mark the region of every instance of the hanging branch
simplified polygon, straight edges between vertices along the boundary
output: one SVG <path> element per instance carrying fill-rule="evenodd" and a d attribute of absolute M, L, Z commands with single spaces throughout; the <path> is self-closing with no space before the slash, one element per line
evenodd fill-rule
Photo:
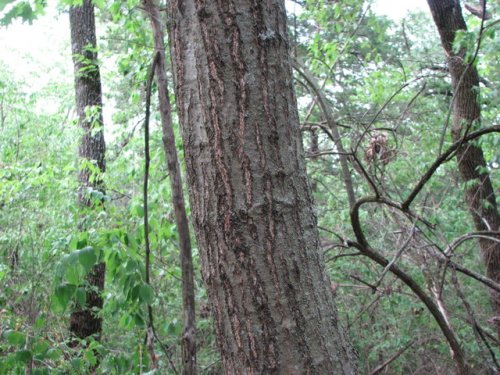
<path fill-rule="evenodd" d="M 149 128 L 152 82 L 154 77 L 155 69 L 159 59 L 159 54 L 156 53 L 152 63 L 148 77 L 146 89 L 146 107 L 145 112 L 144 135 L 145 168 L 143 188 L 144 220 L 145 254 L 145 280 L 146 284 L 150 285 L 150 257 L 151 253 L 149 235 L 149 219 L 148 192 L 150 161 Z M 148 320 L 146 340 L 146 344 L 153 364 L 152 368 L 157 368 L 157 364 L 158 358 L 154 352 L 153 337 L 156 339 L 162 348 L 168 360 L 174 374 L 178 374 L 169 352 L 158 337 L 154 325 L 153 310 L 151 304 L 148 303 L 147 309 L 148 311 Z"/>
<path fill-rule="evenodd" d="M 451 277 L 452 282 L 463 305 L 468 316 L 469 323 L 471 324 L 474 334 L 478 342 L 478 346 L 480 349 L 484 345 L 491 359 L 485 357 L 485 361 L 491 369 L 493 374 L 500 368 L 494 351 L 491 347 L 489 343 L 484 336 L 481 328 L 478 323 L 474 313 L 462 290 L 457 277 L 456 273 L 453 269 Z"/>
<path fill-rule="evenodd" d="M 465 142 L 470 141 L 486 134 L 500 131 L 500 126 L 496 125 L 467 134 L 451 145 L 445 152 L 440 155 L 421 178 L 407 198 L 401 203 L 393 201 L 378 195 L 364 198 L 358 200 L 351 211 L 351 223 L 357 242 L 347 241 L 348 245 L 357 249 L 363 254 L 394 274 L 409 287 L 426 306 L 437 322 L 450 347 L 459 374 L 470 374 L 463 351 L 455 333 L 447 322 L 445 317 L 435 303 L 418 284 L 417 282 L 394 263 L 388 260 L 373 249 L 366 238 L 361 225 L 359 214 L 360 207 L 367 203 L 377 203 L 386 205 L 401 211 L 409 217 L 418 220 L 423 220 L 410 211 L 409 207 L 440 165 L 450 160 L 460 146 Z M 483 283 L 493 289 L 498 291 L 499 285 L 493 281 L 467 269 L 451 261 L 442 251 L 437 260 L 445 263 L 454 270 L 459 271 Z M 485 232 L 491 235 L 497 232 Z"/>
<path fill-rule="evenodd" d="M 329 129 L 333 136 L 333 140 L 337 150 L 339 153 L 339 157 L 345 188 L 348 196 L 349 206 L 351 210 L 354 205 L 356 200 L 351 176 L 348 165 L 347 154 L 343 146 L 341 137 L 337 125 L 330 107 L 327 102 L 327 99 L 315 79 L 305 66 L 306 65 L 300 63 L 298 59 L 294 59 L 292 63 L 293 68 L 303 77 L 308 85 L 314 93 L 320 106 Z"/>
<path fill-rule="evenodd" d="M 359 214 L 359 210 L 363 204 L 372 202 L 386 204 L 401 210 L 401 206 L 380 197 L 366 197 L 357 201 L 351 212 L 351 224 L 357 240 L 357 242 L 349 242 L 349 244 L 359 250 L 366 256 L 385 268 L 389 265 L 389 270 L 409 287 L 415 294 L 425 305 L 436 321 L 447 341 L 452 353 L 452 357 L 456 365 L 457 369 L 459 375 L 468 375 L 469 371 L 462 348 L 455 333 L 449 325 L 445 317 L 435 303 L 419 285 L 415 280 L 395 264 L 390 265 L 390 261 L 375 251 L 368 242 L 362 229 Z"/>
<path fill-rule="evenodd" d="M 150 248 L 149 231 L 149 218 L 148 195 L 149 174 L 150 166 L 149 128 L 150 112 L 150 104 L 151 98 L 152 82 L 154 75 L 154 69 L 157 62 L 157 57 L 155 57 L 152 63 L 148 77 L 146 89 L 146 109 L 144 129 L 144 141 L 145 167 L 143 189 L 144 221 L 145 254 L 145 280 L 146 284 L 150 285 L 150 256 L 151 252 Z M 148 303 L 147 309 L 148 311 L 148 323 L 146 340 L 146 344 L 153 364 L 153 368 L 157 368 L 157 357 L 154 352 L 152 336 L 153 319 L 152 306 Z"/>
<path fill-rule="evenodd" d="M 194 271 L 192 257 L 191 239 L 188 220 L 185 206 L 181 172 L 178 158 L 172 119 L 172 110 L 169 98 L 168 81 L 166 72 L 167 68 L 163 27 L 159 10 L 153 0 L 142 0 L 142 4 L 150 20 L 153 33 L 157 62 L 155 67 L 158 87 L 158 96 L 164 146 L 167 162 L 167 168 L 169 173 L 172 196 L 172 203 L 175 213 L 175 217 L 179 239 L 181 271 L 182 279 L 183 321 L 183 329 L 181 342 L 182 352 L 182 374 L 187 375 L 195 375 L 197 371 L 196 364 L 196 332 Z"/>
<path fill-rule="evenodd" d="M 369 373 L 368 375 L 377 375 L 381 373 L 387 366 L 395 360 L 402 354 L 412 346 L 416 342 L 412 339 L 408 344 L 403 347 L 393 355 Z"/>
<path fill-rule="evenodd" d="M 459 272 L 472 278 L 490 288 L 500 293 L 500 285 L 491 279 L 478 273 L 463 266 L 454 262 L 448 257 L 446 257 L 442 252 L 436 252 L 436 258 L 438 262 Z"/>
<path fill-rule="evenodd" d="M 465 142 L 467 142 L 486 134 L 494 132 L 500 132 L 500 125 L 495 125 L 490 127 L 478 130 L 479 131 L 472 132 L 465 136 L 461 139 L 452 144 L 445 152 L 440 154 L 436 159 L 434 163 L 428 168 L 426 173 L 423 175 L 407 198 L 402 204 L 402 207 L 405 209 L 409 207 L 416 197 L 420 192 L 436 171 L 441 165 L 450 160 L 461 145 Z"/>

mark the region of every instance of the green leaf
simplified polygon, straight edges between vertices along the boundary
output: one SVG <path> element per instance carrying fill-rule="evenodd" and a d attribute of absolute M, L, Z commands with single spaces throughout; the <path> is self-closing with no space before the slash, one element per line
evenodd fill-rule
<path fill-rule="evenodd" d="M 36 320 L 35 324 L 35 328 L 37 329 L 41 329 L 45 323 L 45 315 L 43 314 Z"/>
<path fill-rule="evenodd" d="M 75 238 L 76 240 L 76 247 L 73 249 L 82 249 L 86 247 L 88 242 L 86 235 L 82 235 L 82 237 L 80 238 Z"/>
<path fill-rule="evenodd" d="M 66 278 L 67 280 L 70 284 L 79 285 L 83 278 L 83 275 L 81 271 L 81 267 L 77 264 L 70 264 L 66 270 Z"/>
<path fill-rule="evenodd" d="M 62 284 L 57 287 L 55 291 L 55 296 L 56 300 L 62 309 L 65 309 L 70 300 L 73 296 L 76 290 L 76 285 L 70 284 Z"/>
<path fill-rule="evenodd" d="M 20 332 L 12 330 L 10 330 L 5 332 L 3 336 L 7 341 L 9 344 L 23 346 L 25 343 L 25 335 Z"/>
<path fill-rule="evenodd" d="M 2 11 L 8 4 L 13 2 L 15 0 L 0 0 L 0 11 Z"/>
<path fill-rule="evenodd" d="M 141 301 L 149 305 L 154 301 L 154 292 L 151 286 L 147 284 L 143 284 L 140 288 L 139 295 Z"/>
<path fill-rule="evenodd" d="M 80 287 L 79 286 L 76 290 L 75 295 L 75 299 L 78 305 L 80 306 L 84 306 L 86 301 L 86 292 L 84 288 Z"/>
<path fill-rule="evenodd" d="M 33 9 L 28 1 L 23 1 L 16 4 L 7 12 L 0 18 L 0 24 L 5 25 L 9 25 L 14 19 L 19 18 L 24 22 L 32 23 L 33 21 L 39 14 L 42 9 L 36 9 L 38 8 Z"/>
<path fill-rule="evenodd" d="M 168 334 L 172 335 L 177 336 L 181 333 L 182 329 L 182 327 L 177 320 L 178 319 L 175 319 L 168 325 L 167 330 Z"/>
<path fill-rule="evenodd" d="M 477 179 L 472 179 L 465 182 L 464 185 L 466 189 L 472 189 L 478 187 L 480 185 L 480 181 Z"/>
<path fill-rule="evenodd" d="M 132 319 L 130 315 L 128 314 L 123 314 L 119 321 L 119 325 L 121 328 L 125 328 L 128 329 L 132 327 Z"/>
<path fill-rule="evenodd" d="M 32 359 L 32 355 L 31 351 L 27 350 L 19 350 L 21 351 L 17 351 L 15 354 L 16 359 L 21 362 L 26 363 L 30 362 Z"/>
<path fill-rule="evenodd" d="M 52 348 L 48 350 L 46 354 L 46 358 L 53 360 L 57 360 L 58 359 L 62 356 L 62 352 L 60 349 L 56 348 Z"/>
<path fill-rule="evenodd" d="M 44 341 L 40 341 L 35 344 L 33 348 L 34 352 L 34 353 L 43 358 L 39 358 L 41 359 L 45 358 L 45 354 L 48 350 L 50 347 L 48 342 Z"/>
<path fill-rule="evenodd" d="M 135 285 L 130 291 L 127 295 L 128 299 L 132 301 L 135 301 L 139 299 L 142 301 L 142 298 L 140 298 L 140 294 L 141 288 L 143 286 Z"/>
<path fill-rule="evenodd" d="M 144 217 L 144 207 L 142 205 L 138 205 L 134 207 L 132 211 L 134 215 L 141 218 Z"/>
<path fill-rule="evenodd" d="M 90 246 L 88 246 L 78 251 L 78 258 L 81 265 L 85 268 L 86 272 L 87 272 L 93 267 L 97 260 L 97 257 L 94 248 Z"/>
<path fill-rule="evenodd" d="M 135 324 L 139 327 L 143 327 L 145 326 L 145 322 L 143 317 L 141 315 L 137 313 L 138 314 L 134 314 L 134 320 Z"/>
<path fill-rule="evenodd" d="M 82 360 L 78 358 L 75 358 L 70 361 L 72 367 L 77 370 L 81 370 L 82 366 Z"/>

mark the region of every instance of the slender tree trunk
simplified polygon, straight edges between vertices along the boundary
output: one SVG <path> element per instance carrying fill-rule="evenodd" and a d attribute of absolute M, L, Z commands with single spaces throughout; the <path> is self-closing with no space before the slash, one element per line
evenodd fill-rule
<path fill-rule="evenodd" d="M 458 0 L 428 0 L 432 15 L 439 32 L 444 49 L 448 59 L 448 64 L 454 92 L 452 136 L 454 141 L 458 141 L 467 133 L 473 130 L 480 123 L 480 107 L 478 99 L 479 76 L 475 66 L 464 61 L 465 51 L 454 52 L 452 46 L 457 31 L 466 29 L 466 24 L 463 18 L 461 8 Z M 491 182 L 482 150 L 476 143 L 466 142 L 457 151 L 457 162 L 461 176 L 466 184 L 465 197 L 476 229 L 480 231 L 500 231 L 500 217 L 496 202 L 494 190 Z M 482 237 L 479 241 L 480 251 L 486 267 L 486 275 L 497 283 L 500 283 L 500 243 Z M 500 333 L 500 294 L 491 289 L 490 294 L 495 318 L 497 332 Z"/>
<path fill-rule="evenodd" d="M 83 132 L 79 147 L 79 158 L 86 163 L 92 163 L 98 169 L 99 173 L 92 172 L 90 168 L 84 165 L 79 174 L 79 189 L 78 200 L 84 211 L 95 206 L 89 195 L 89 189 L 103 192 L 104 188 L 101 175 L 105 170 L 105 144 L 103 132 L 102 105 L 102 94 L 99 70 L 97 63 L 96 38 L 94 8 L 90 0 L 84 0 L 82 6 L 71 6 L 70 11 L 70 17 L 71 39 L 75 77 L 76 108 L 79 119 L 79 125 Z M 77 338 L 83 338 L 93 335 L 99 338 L 102 328 L 102 319 L 95 311 L 102 309 L 103 301 L 101 294 L 104 286 L 105 270 L 105 263 L 99 263 L 93 267 L 86 278 L 88 285 L 86 293 L 86 304 L 75 309 L 71 315 L 70 330 Z"/>
<path fill-rule="evenodd" d="M 284 0 L 255 1 L 249 0 L 216 1 L 174 0 L 170 3 L 172 19 L 171 33 L 177 100 L 182 128 L 194 225 L 202 262 L 202 273 L 212 306 L 219 348 L 226 374 L 357 374 L 355 353 L 337 319 L 333 295 L 320 250 L 315 216 L 306 173 L 288 47 Z"/>
<path fill-rule="evenodd" d="M 172 201 L 175 212 L 177 229 L 179 234 L 181 268 L 182 272 L 182 288 L 184 319 L 184 327 L 182 339 L 183 374 L 187 375 L 196 374 L 196 333 L 195 310 L 195 292 L 191 242 L 189 226 L 185 207 L 181 173 L 178 158 L 172 121 L 171 108 L 168 91 L 168 83 L 166 73 L 166 61 L 164 41 L 164 34 L 159 11 L 153 0 L 143 0 L 143 4 L 149 16 L 154 36 L 155 50 L 159 55 L 156 67 L 156 72 L 161 120 L 162 124 L 164 148 L 167 156 L 167 166 L 170 176 L 172 195 Z"/>

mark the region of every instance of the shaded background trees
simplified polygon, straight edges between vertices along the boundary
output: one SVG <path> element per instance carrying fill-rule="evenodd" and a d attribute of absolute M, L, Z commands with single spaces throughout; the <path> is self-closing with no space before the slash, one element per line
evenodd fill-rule
<path fill-rule="evenodd" d="M 457 46 L 453 51 L 453 43 L 459 33 L 467 31 L 467 27 L 458 1 L 447 1 L 441 2 L 429 1 L 430 8 L 441 38 L 442 44 L 448 59 L 448 68 L 452 81 L 453 95 L 452 109 L 453 113 L 452 138 L 455 142 L 460 140 L 468 133 L 481 127 L 481 113 L 479 92 L 480 80 L 476 65 L 477 53 L 468 51 L 466 46 Z M 479 144 L 465 143 L 457 152 L 457 162 L 461 176 L 466 185 L 465 196 L 476 230 L 485 232 L 498 232 L 500 228 L 500 217 L 497 206 L 496 199 L 483 151 Z M 495 282 L 500 283 L 500 242 L 495 233 L 491 239 L 487 236 L 478 238 L 482 257 L 486 268 L 486 275 Z M 500 317 L 500 295 L 496 291 L 491 291 L 491 301 L 495 315 Z M 481 15 L 486 15 L 486 2 L 482 1 Z M 498 333 L 500 331 L 500 321 L 495 321 Z M 481 34 L 483 31 L 483 24 L 481 24 Z"/>

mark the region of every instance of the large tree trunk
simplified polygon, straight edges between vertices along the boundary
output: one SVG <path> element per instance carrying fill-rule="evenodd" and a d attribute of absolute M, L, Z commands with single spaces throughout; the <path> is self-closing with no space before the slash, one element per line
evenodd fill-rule
<path fill-rule="evenodd" d="M 154 36 L 155 50 L 158 55 L 158 62 L 156 66 L 156 73 L 158 88 L 159 103 L 162 126 L 164 147 L 167 157 L 167 168 L 170 176 L 172 195 L 172 203 L 174 208 L 177 228 L 179 234 L 180 254 L 182 277 L 182 290 L 184 325 L 182 337 L 182 349 L 183 375 L 196 375 L 196 331 L 195 308 L 195 294 L 194 277 L 190 231 L 185 206 L 181 172 L 179 164 L 173 128 L 166 70 L 166 62 L 164 36 L 160 13 L 153 0 L 143 0 L 143 4 L 150 19 Z"/>
<path fill-rule="evenodd" d="M 452 137 L 454 141 L 460 140 L 466 132 L 472 131 L 480 123 L 480 107 L 478 99 L 479 77 L 475 66 L 464 61 L 465 51 L 454 52 L 452 46 L 457 31 L 466 29 L 466 24 L 463 18 L 460 5 L 458 0 L 428 0 L 431 12 L 439 32 L 444 49 L 448 58 L 448 64 L 454 92 Z M 466 182 L 465 197 L 474 222 L 475 228 L 479 231 L 500 231 L 500 218 L 493 189 L 482 150 L 477 144 L 467 142 L 457 151 L 457 162 L 462 179 Z M 500 242 L 480 237 L 479 242 L 481 254 L 486 267 L 486 273 L 488 277 L 498 283 L 500 282 Z M 500 327 L 498 323 L 500 316 L 500 293 L 490 290 L 491 300 L 497 323 L 497 332 L 500 332 Z"/>
<path fill-rule="evenodd" d="M 306 173 L 289 57 L 284 0 L 254 1 L 249 0 L 217 1 L 173 0 L 171 4 L 171 33 L 177 100 L 183 135 L 194 224 L 202 261 L 202 272 L 212 306 L 219 346 L 226 374 L 357 374 L 355 353 L 338 321 L 332 292 L 320 250 L 315 216 Z"/>
<path fill-rule="evenodd" d="M 83 132 L 79 147 L 79 158 L 86 163 L 93 163 L 98 170 L 97 174 L 84 165 L 79 173 L 79 190 L 78 199 L 83 211 L 92 207 L 95 203 L 89 195 L 89 189 L 102 191 L 104 187 L 100 173 L 105 172 L 105 144 L 103 132 L 101 81 L 97 61 L 94 8 L 90 0 L 84 0 L 82 6 L 71 6 L 70 11 L 70 17 L 71 39 L 75 77 L 76 108 L 79 119 L 79 125 Z M 98 339 L 102 329 L 102 320 L 96 311 L 102 309 L 103 301 L 101 293 L 104 286 L 105 270 L 105 263 L 98 263 L 89 273 L 86 279 L 88 286 L 86 293 L 86 305 L 78 307 L 72 312 L 70 322 L 70 330 L 77 338 L 83 338 L 93 335 Z"/>

